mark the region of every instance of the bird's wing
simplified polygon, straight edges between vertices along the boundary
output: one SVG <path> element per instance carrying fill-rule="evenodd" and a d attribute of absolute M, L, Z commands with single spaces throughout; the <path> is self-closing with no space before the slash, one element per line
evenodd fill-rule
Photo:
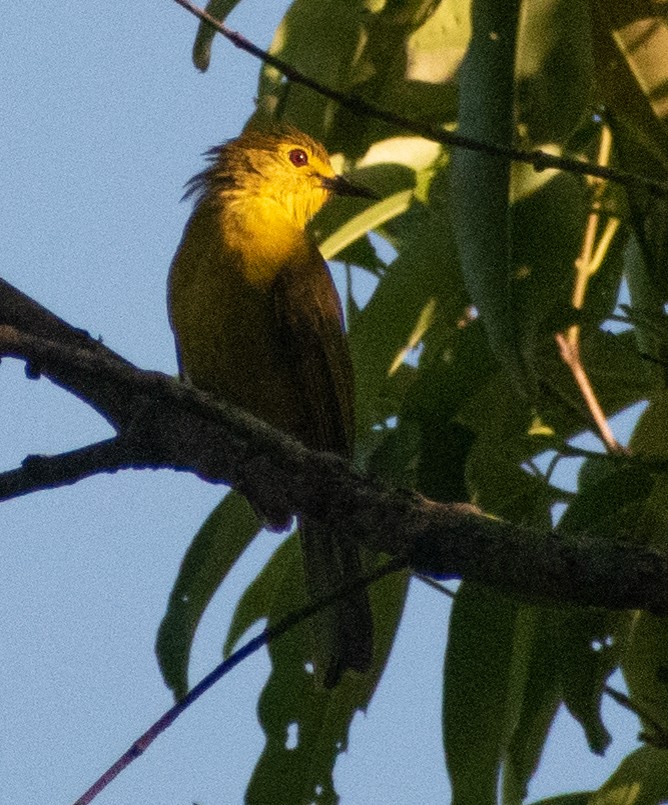
<path fill-rule="evenodd" d="M 335 452 L 345 456 L 351 456 L 354 433 L 354 385 L 352 365 L 343 329 L 340 303 L 325 261 L 314 245 L 309 251 L 307 260 L 280 272 L 273 287 L 276 318 L 281 346 L 300 393 L 295 403 L 301 410 L 303 440 L 310 448 Z"/>
<path fill-rule="evenodd" d="M 300 440 L 313 449 L 332 451 L 351 458 L 354 433 L 353 406 L 354 383 L 351 360 L 343 331 L 340 304 L 326 264 L 314 245 L 307 260 L 280 272 L 273 289 L 277 328 L 281 348 L 294 378 L 298 396 L 294 402 L 302 422 L 298 432 Z M 367 591 L 360 591 L 346 597 L 314 617 L 314 656 L 316 671 L 326 688 L 334 687 L 348 668 L 363 673 L 369 669 L 373 656 L 373 623 Z M 318 522 L 304 518 L 299 522 L 307 592 L 312 601 L 333 593 L 343 585 L 361 576 L 363 571 L 357 547 L 344 533 L 335 533 Z"/>

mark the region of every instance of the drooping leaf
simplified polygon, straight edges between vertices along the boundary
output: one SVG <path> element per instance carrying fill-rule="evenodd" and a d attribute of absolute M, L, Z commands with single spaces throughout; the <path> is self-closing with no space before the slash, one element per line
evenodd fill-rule
<path fill-rule="evenodd" d="M 188 689 L 187 673 L 191 646 L 199 622 L 210 600 L 236 561 L 260 529 L 260 522 L 245 497 L 231 490 L 208 517 L 194 538 L 182 562 L 177 579 L 170 595 L 168 606 L 157 635 L 156 652 L 163 677 L 177 699 L 184 696 Z"/>
<path fill-rule="evenodd" d="M 520 391 L 527 393 L 530 383 L 522 361 L 510 299 L 511 262 L 510 257 L 510 163 L 507 159 L 464 149 L 456 149 L 452 157 L 453 220 L 463 272 L 471 298 L 481 315 L 492 349 Z M 481 0 L 473 4 L 473 29 L 468 51 L 460 72 L 459 133 L 473 138 L 506 147 L 513 145 L 515 100 L 514 77 L 517 32 L 520 4 L 517 0 Z"/>
<path fill-rule="evenodd" d="M 623 663 L 622 668 L 632 701 L 637 703 L 641 714 L 648 714 L 651 720 L 642 719 L 645 731 L 650 735 L 656 735 L 657 729 L 665 735 L 668 731 L 668 618 L 658 617 L 645 612 L 638 612 L 634 618 L 628 647 Z"/>
<path fill-rule="evenodd" d="M 259 716 L 267 741 L 248 788 L 247 802 L 329 803 L 337 801 L 332 775 L 338 754 L 346 749 L 350 723 L 356 711 L 366 709 L 384 667 L 403 606 L 407 580 L 405 575 L 396 574 L 382 580 L 370 590 L 374 619 L 374 666 L 366 675 L 346 674 L 334 690 L 326 690 L 317 684 L 313 673 L 310 623 L 301 623 L 269 646 L 272 672 L 260 699 Z M 242 634 L 258 620 L 267 620 L 271 626 L 305 603 L 301 554 L 298 540 L 294 534 L 276 552 L 242 597 L 236 611 L 225 648 L 227 654 Z"/>
<path fill-rule="evenodd" d="M 503 771 L 504 793 L 504 805 L 524 801 L 528 784 L 538 765 L 546 739 L 560 701 L 560 679 L 556 658 L 559 649 L 555 637 L 559 624 L 559 613 L 549 608 L 533 607 L 529 609 L 533 622 L 527 667 L 524 688 L 516 724 L 508 746 Z"/>
<path fill-rule="evenodd" d="M 516 714 L 514 697 L 521 688 L 513 681 L 513 642 L 517 625 L 518 605 L 491 590 L 465 582 L 459 588 L 452 610 L 445 662 L 443 727 L 446 761 L 453 792 L 453 805 L 495 805 L 501 766 Z"/>
<path fill-rule="evenodd" d="M 213 28 L 204 22 L 200 22 L 193 48 L 193 61 L 195 65 L 200 71 L 205 72 L 209 67 L 211 55 L 211 48 L 216 32 Z M 226 18 L 241 0 L 209 0 L 205 10 L 213 17 L 224 24 Z"/>

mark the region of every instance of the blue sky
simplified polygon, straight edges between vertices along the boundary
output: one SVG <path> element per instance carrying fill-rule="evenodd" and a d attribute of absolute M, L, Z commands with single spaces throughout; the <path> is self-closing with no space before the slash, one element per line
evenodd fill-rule
<path fill-rule="evenodd" d="M 204 77 L 194 70 L 189 55 L 196 21 L 170 0 L 146 5 L 123 0 L 113 4 L 63 2 L 47 9 L 35 4 L 8 4 L 0 34 L 0 93 L 3 124 L 0 134 L 0 275 L 73 324 L 83 328 L 141 367 L 175 373 L 174 349 L 164 307 L 167 271 L 190 207 L 179 203 L 184 182 L 201 167 L 201 152 L 238 132 L 252 108 L 259 63 L 221 41 L 216 44 L 212 68 Z M 2 590 L 0 688 L 4 718 L 0 737 L 0 801 L 26 805 L 71 803 L 172 703 L 153 659 L 154 638 L 181 558 L 194 532 L 223 492 L 188 475 L 162 471 L 93 478 L 70 488 L 35 494 L 3 505 L 0 586 Z M 438 593 L 414 582 L 408 611 L 381 691 L 353 727 L 350 750 L 336 768 L 343 805 L 448 801 L 440 734 L 440 681 L 449 605 Z M 198 702 L 96 801 L 103 805 L 146 803 L 183 805 L 239 802 L 263 740 L 255 718 L 255 703 L 269 667 L 261 653 L 246 662 Z M 111 435 L 97 414 L 46 381 L 26 381 L 21 363 L 5 360 L 0 367 L 1 468 L 15 467 L 26 454 L 59 452 Z M 632 744 L 636 726 L 610 705 L 605 712 L 611 730 L 625 733 L 603 760 L 587 757 L 581 728 L 564 715 L 543 763 L 534 796 L 600 784 Z M 195 644 L 191 680 L 199 679 L 220 660 L 220 649 L 236 596 L 281 539 L 269 534 L 251 548 L 207 612 Z M 229 23 L 257 43 L 266 45 L 285 5 L 246 0 Z"/>

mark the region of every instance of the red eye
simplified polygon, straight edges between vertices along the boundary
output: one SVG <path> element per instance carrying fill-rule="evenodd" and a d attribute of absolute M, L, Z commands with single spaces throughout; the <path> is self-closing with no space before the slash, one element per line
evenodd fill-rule
<path fill-rule="evenodd" d="M 290 151 L 289 154 L 289 158 L 294 166 L 299 167 L 306 165 L 308 162 L 308 157 L 306 152 L 302 149 L 297 148 Z"/>

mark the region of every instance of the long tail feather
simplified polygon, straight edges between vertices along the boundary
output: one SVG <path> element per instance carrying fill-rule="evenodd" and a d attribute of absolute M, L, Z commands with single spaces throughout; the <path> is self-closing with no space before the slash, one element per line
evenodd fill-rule
<path fill-rule="evenodd" d="M 369 670 L 373 657 L 373 625 L 369 599 L 365 589 L 343 598 L 314 617 L 313 622 L 316 671 L 324 686 L 330 689 L 336 685 L 345 671 L 349 669 L 362 673 Z M 300 530 L 307 592 L 312 601 L 322 598 L 362 575 L 362 568 L 358 551 L 355 546 L 312 521 L 304 521 Z"/>

